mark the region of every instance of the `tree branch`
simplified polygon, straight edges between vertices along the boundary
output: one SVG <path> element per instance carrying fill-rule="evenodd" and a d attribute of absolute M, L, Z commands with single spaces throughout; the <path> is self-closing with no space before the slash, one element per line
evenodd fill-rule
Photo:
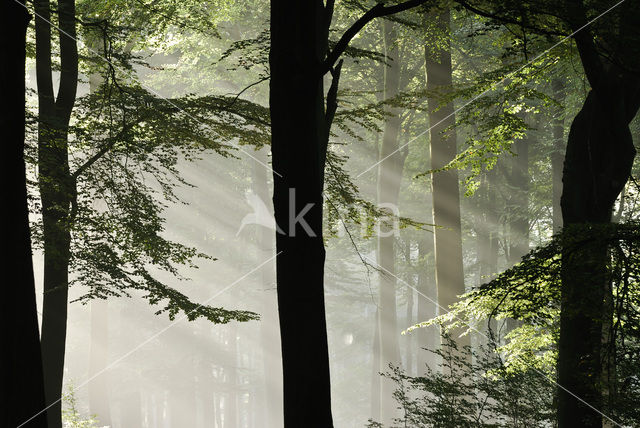
<path fill-rule="evenodd" d="M 331 69 L 332 79 L 331 85 L 327 94 L 325 121 L 328 133 L 331 127 L 337 108 L 337 95 L 338 89 L 341 70 L 343 64 L 343 60 L 340 60 L 336 66 L 336 67 Z"/>
<path fill-rule="evenodd" d="M 117 135 L 108 142 L 102 145 L 98 151 L 80 166 L 71 174 L 71 178 L 75 180 L 110 150 L 111 150 L 117 141 L 125 134 L 132 129 L 135 123 L 130 123 L 124 127 Z"/>
<path fill-rule="evenodd" d="M 566 37 L 568 34 L 563 32 L 540 28 L 529 24 L 525 24 L 523 21 L 496 14 L 497 13 L 488 12 L 473 6 L 464 0 L 456 0 L 456 2 L 469 11 L 481 16 L 495 20 L 503 24 L 511 24 L 516 25 L 542 35 Z M 546 13 L 544 14 L 558 18 L 559 17 L 551 13 Z"/>
<path fill-rule="evenodd" d="M 374 19 L 394 14 L 423 5 L 432 0 L 409 0 L 402 3 L 391 6 L 385 6 L 381 3 L 379 3 L 364 14 L 348 29 L 345 32 L 333 49 L 328 54 L 322 69 L 322 76 L 330 71 L 338 59 L 344 52 L 347 48 L 350 42 L 366 25 Z"/>
<path fill-rule="evenodd" d="M 604 74 L 604 68 L 601 60 L 594 43 L 592 34 L 587 27 L 588 22 L 582 0 L 568 0 L 567 5 L 577 20 L 570 22 L 571 29 L 574 33 L 573 37 L 576 43 L 577 49 L 580 56 L 584 71 L 588 81 L 592 88 L 598 92 L 601 80 Z"/>

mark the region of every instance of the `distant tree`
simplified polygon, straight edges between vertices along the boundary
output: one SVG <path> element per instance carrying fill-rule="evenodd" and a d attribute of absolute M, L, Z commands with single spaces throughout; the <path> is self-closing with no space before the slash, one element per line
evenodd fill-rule
<path fill-rule="evenodd" d="M 148 267 L 153 266 L 179 277 L 176 265 L 191 265 L 194 257 L 212 258 L 188 247 L 163 238 L 162 204 L 154 197 L 159 194 L 169 201 L 177 201 L 173 189 L 182 181 L 175 167 L 181 156 L 188 157 L 195 150 L 211 149 L 229 156 L 229 146 L 217 140 L 232 140 L 239 129 L 244 138 L 254 143 L 264 137 L 260 124 L 235 126 L 244 114 L 259 122 L 260 111 L 247 112 L 243 107 L 255 105 L 228 97 L 210 97 L 206 100 L 187 97 L 177 100 L 166 100 L 141 88 L 133 72 L 131 49 L 117 49 L 127 44 L 131 22 L 123 23 L 121 18 L 100 10 L 99 4 L 82 3 L 81 13 L 76 12 L 75 0 L 61 0 L 52 14 L 50 0 L 35 1 L 35 53 L 38 106 L 37 167 L 39 204 L 34 204 L 42 221 L 34 224 L 35 241 L 44 249 L 44 287 L 42 337 L 42 352 L 50 427 L 61 427 L 61 395 L 64 365 L 69 285 L 78 283 L 88 286 L 88 291 L 79 299 L 85 302 L 91 299 L 129 294 L 133 289 L 145 292 L 150 303 L 168 302 L 159 312 L 168 312 L 171 318 L 183 311 L 191 320 L 201 316 L 217 323 L 255 319 L 258 315 L 243 311 L 231 311 L 194 304 L 183 294 L 156 279 Z M 83 98 L 76 99 L 80 66 L 102 76 L 102 85 Z M 79 55 L 76 29 L 80 22 L 95 38 L 96 31 L 103 42 L 97 49 Z M 52 21 L 58 26 L 59 65 L 52 39 Z M 92 9 L 98 9 L 101 19 L 81 20 L 78 16 L 93 16 Z M 58 92 L 54 91 L 53 76 L 59 66 L 60 73 Z M 133 23 L 142 25 L 144 18 L 133 14 Z M 244 113 L 228 115 L 230 108 L 241 109 Z M 171 15 L 160 14 L 160 20 L 172 20 Z M 148 184 L 144 178 L 155 179 L 156 187 Z M 76 274 L 70 282 L 70 273 Z"/>
<path fill-rule="evenodd" d="M 438 226 L 434 232 L 434 248 L 436 271 L 436 284 L 438 296 L 439 307 L 447 308 L 458 300 L 457 296 L 464 293 L 465 289 L 462 256 L 462 246 L 460 204 L 460 190 L 457 169 L 441 170 L 457 157 L 457 134 L 455 128 L 455 114 L 453 102 L 442 105 L 441 99 L 451 87 L 453 82 L 452 71 L 451 38 L 451 14 L 449 8 L 445 7 L 428 15 L 427 19 L 433 19 L 433 24 L 444 40 L 442 47 L 437 45 L 425 47 L 425 61 L 427 89 L 431 94 L 428 100 L 430 153 L 431 169 L 435 171 L 432 176 L 431 187 L 433 202 L 433 222 Z M 468 339 L 462 337 L 460 347 L 464 346 Z"/>

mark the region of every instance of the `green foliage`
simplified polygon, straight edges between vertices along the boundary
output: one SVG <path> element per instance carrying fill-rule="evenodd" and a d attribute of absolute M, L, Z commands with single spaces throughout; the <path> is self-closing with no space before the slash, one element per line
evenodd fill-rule
<path fill-rule="evenodd" d="M 62 415 L 63 428 L 97 428 L 101 427 L 98 420 L 93 416 L 84 417 L 78 409 L 74 386 L 72 382 L 67 385 L 67 391 L 63 392 L 62 399 L 63 406 Z"/>
<path fill-rule="evenodd" d="M 433 324 L 443 325 L 447 330 L 460 329 L 468 334 L 485 331 L 495 352 L 495 356 L 504 359 L 504 365 L 499 368 L 502 375 L 518 376 L 532 371 L 554 379 L 559 329 L 561 275 L 571 275 L 562 271 L 562 255 L 582 252 L 587 248 L 609 248 L 609 260 L 603 284 L 607 284 L 611 303 L 603 321 L 606 328 L 602 336 L 608 338 L 603 350 L 603 364 L 611 368 L 612 376 L 607 382 L 608 395 L 605 412 L 619 421 L 634 424 L 640 420 L 636 405 L 630 404 L 640 400 L 640 383 L 637 376 L 640 366 L 640 223 L 634 221 L 623 224 L 583 225 L 573 226 L 556 235 L 549 243 L 528 253 L 519 264 L 497 275 L 494 279 L 462 296 L 461 300 L 450 308 L 450 312 L 432 320 L 413 326 L 410 330 Z M 519 325 L 502 337 L 495 330 L 493 320 L 504 321 L 508 319 L 520 320 Z M 484 322 L 487 328 L 481 328 Z"/>
<path fill-rule="evenodd" d="M 446 428 L 475 427 L 492 428 L 502 427 L 517 428 L 542 427 L 553 426 L 554 412 L 554 382 L 534 370 L 529 370 L 513 373 L 506 370 L 500 356 L 483 347 L 460 349 L 454 340 L 448 335 L 444 335 L 442 348 L 438 350 L 429 350 L 443 361 L 436 370 L 426 366 L 426 373 L 417 377 L 409 376 L 396 366 L 386 375 L 398 385 L 394 396 L 404 414 L 391 426 L 400 427 L 431 427 Z M 381 424 L 370 424 L 369 427 L 381 427 Z"/>
<path fill-rule="evenodd" d="M 219 38 L 209 20 L 216 12 L 206 10 L 194 2 L 147 5 L 143 2 L 106 1 L 80 4 L 78 10 L 82 27 L 81 35 L 89 46 L 80 50 L 80 70 L 93 79 L 90 93 L 77 99 L 72 115 L 67 148 L 70 160 L 71 206 L 62 226 L 71 231 L 70 285 L 83 285 L 87 291 L 77 299 L 85 303 L 90 299 L 129 295 L 137 290 L 152 304 L 161 306 L 157 313 L 167 312 L 171 320 L 181 311 L 191 320 L 202 316 L 215 323 L 226 323 L 233 319 L 244 321 L 258 318 L 256 313 L 221 309 L 197 304 L 171 286 L 169 282 L 184 280 L 180 267 L 197 268 L 196 259 L 215 260 L 212 256 L 167 238 L 163 213 L 168 204 L 181 203 L 174 192 L 178 186 L 191 186 L 181 177 L 180 164 L 212 153 L 231 158 L 240 145 L 262 146 L 269 143 L 269 116 L 267 108 L 237 97 L 216 95 L 164 97 L 154 91 L 144 88 L 138 75 L 140 67 L 151 67 L 134 48 L 143 49 L 151 45 L 152 41 L 139 43 L 141 33 L 153 41 L 155 35 L 199 31 Z M 29 130 L 30 144 L 27 158 L 37 165 L 35 118 Z M 34 246 L 43 246 L 42 223 L 37 221 L 33 223 Z M 32 211 L 40 213 L 37 184 L 31 182 Z M 131 6 L 120 10 L 121 3 Z M 102 84 L 96 88 L 95 79 Z"/>

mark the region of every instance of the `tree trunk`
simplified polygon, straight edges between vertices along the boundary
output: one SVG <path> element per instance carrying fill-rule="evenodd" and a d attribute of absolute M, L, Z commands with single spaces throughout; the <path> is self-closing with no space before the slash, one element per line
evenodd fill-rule
<path fill-rule="evenodd" d="M 283 365 L 284 409 L 284 423 L 286 428 L 303 427 L 332 427 L 328 349 L 326 329 L 323 276 L 325 253 L 322 236 L 323 191 L 323 175 L 328 136 L 324 107 L 323 74 L 320 70 L 327 51 L 327 33 L 329 24 L 322 0 L 299 1 L 271 0 L 270 101 L 274 179 L 273 201 L 276 223 L 284 233 L 276 233 L 277 266 L 277 287 Z"/>
<path fill-rule="evenodd" d="M 434 239 L 436 274 L 436 284 L 438 296 L 438 304 L 445 309 L 458 300 L 457 296 L 464 293 L 465 289 L 462 256 L 459 184 L 457 169 L 432 173 L 433 221 L 439 227 L 434 230 Z M 437 98 L 430 96 L 428 101 L 430 132 L 431 169 L 440 169 L 452 161 L 457 154 L 454 107 L 452 103 L 441 106 Z M 425 48 L 427 91 L 447 91 L 452 84 L 452 73 L 451 52 L 449 43 L 450 23 L 450 9 L 444 9 L 433 16 L 437 26 L 448 37 L 444 47 L 435 52 Z M 459 346 L 469 345 L 469 337 L 457 338 Z"/>
<path fill-rule="evenodd" d="M 410 334 L 405 336 L 405 357 L 406 355 L 405 367 L 407 374 L 411 376 L 416 376 L 414 368 L 413 356 L 415 351 L 413 341 L 413 335 Z M 414 311 L 414 292 L 413 288 L 406 288 L 407 298 L 405 327 L 411 326 L 415 324 L 413 317 Z M 411 240 L 406 239 L 404 247 L 404 256 L 406 264 L 409 269 L 409 276 L 407 279 L 407 283 L 413 287 L 414 278 L 411 260 Z"/>
<path fill-rule="evenodd" d="M 381 221 L 377 239 L 377 252 L 379 269 L 379 306 L 377 327 L 380 328 L 379 338 L 380 354 L 378 372 L 384 373 L 389 371 L 389 364 L 401 365 L 399 346 L 399 333 L 397 325 L 396 282 L 396 273 L 394 243 L 396 236 L 396 225 L 393 219 L 397 206 L 404 160 L 402 153 L 398 151 L 399 145 L 398 137 L 401 121 L 399 109 L 387 107 L 385 112 L 389 115 L 385 118 L 382 146 L 380 150 L 380 162 L 378 166 L 378 178 L 377 191 L 378 205 L 388 216 L 386 220 Z M 392 99 L 398 95 L 400 75 L 400 60 L 396 34 L 393 21 L 383 20 L 383 37 L 386 57 L 389 65 L 384 67 L 384 100 Z M 378 375 L 378 380 L 381 384 L 380 389 L 380 423 L 389 424 L 396 415 L 396 405 L 392 395 L 397 386 L 391 379 Z"/>
<path fill-rule="evenodd" d="M 509 178 L 509 204 L 508 208 L 509 216 L 509 239 L 508 262 L 512 266 L 520 262 L 522 256 L 529 252 L 529 211 L 528 207 L 529 193 L 529 151 L 530 139 L 526 137 L 515 142 L 514 147 L 515 158 L 511 159 L 511 172 Z"/>
<path fill-rule="evenodd" d="M 496 168 L 484 173 L 481 180 L 481 186 L 476 192 L 478 202 L 476 216 L 476 249 L 477 271 L 476 286 L 478 287 L 490 281 L 494 277 L 498 270 L 498 236 L 499 232 L 498 225 L 499 220 L 496 205 L 496 190 L 495 186 Z M 474 334 L 475 346 L 480 347 L 485 347 L 490 344 L 488 339 L 490 335 L 488 331 L 489 327 L 495 332 L 496 323 L 493 319 L 491 325 L 483 325 L 480 329 L 481 334 Z"/>
<path fill-rule="evenodd" d="M 609 223 L 614 203 L 629 177 L 635 153 L 632 137 L 628 125 L 638 111 L 637 80 L 620 78 L 616 73 L 606 73 L 597 80 L 598 88 L 589 93 L 581 110 L 572 123 L 568 139 L 563 175 L 563 192 L 561 201 L 566 243 L 570 240 L 573 232 L 582 227 L 591 227 Z M 558 423 L 560 428 L 587 427 L 602 427 L 602 416 L 592 408 L 601 409 L 602 403 L 601 377 L 602 373 L 601 349 L 608 252 L 606 246 L 596 243 L 564 252 L 562 262 L 562 289 L 558 367 Z"/>
<path fill-rule="evenodd" d="M 24 154 L 25 126 L 25 52 L 26 32 L 30 18 L 23 2 L 5 1 L 1 6 L 3 21 L 0 38 L 6 61 L 0 69 L 0 96 L 5 106 L 4 112 L 0 117 L 1 125 L 5 138 L 4 177 L 5 187 L 8 191 L 8 200 L 4 209 L 9 212 L 8 233 L 5 270 L 11 269 L 16 280 L 4 282 L 2 303 L 2 350 L 0 354 L 1 380 L 0 409 L 0 426 L 15 427 L 28 420 L 44 409 L 45 405 L 42 367 L 29 222 Z M 46 416 L 42 413 L 29 421 L 24 427 L 47 427 Z"/>
<path fill-rule="evenodd" d="M 275 273 L 274 264 L 270 263 L 261 268 L 261 297 L 262 307 L 260 327 L 260 337 L 262 350 L 264 377 L 263 399 L 261 401 L 265 419 L 260 418 L 263 428 L 276 428 L 281 425 L 282 394 L 281 389 L 282 369 L 279 362 L 279 345 L 276 296 L 275 291 Z M 269 192 L 267 176 L 267 170 L 264 165 L 268 163 L 266 148 L 255 152 L 255 157 L 262 162 L 254 161 L 253 170 L 253 189 L 256 195 L 267 207 L 270 203 L 268 199 Z M 261 227 L 257 236 L 258 257 L 259 263 L 274 256 L 273 232 L 265 227 Z"/>
<path fill-rule="evenodd" d="M 378 306 L 375 313 L 375 324 L 373 342 L 373 352 L 371 378 L 371 419 L 375 421 L 380 421 L 381 413 L 381 390 L 380 373 L 379 369 L 380 365 L 380 329 L 378 325 L 380 318 L 378 314 L 379 310 Z"/>
<path fill-rule="evenodd" d="M 417 287 L 419 291 L 417 314 L 419 322 L 428 320 L 438 315 L 437 298 L 437 291 L 435 285 L 435 279 L 432 272 L 428 267 L 429 263 L 432 259 L 433 249 L 433 239 L 430 235 L 429 237 L 420 239 L 418 243 L 419 269 Z M 424 374 L 427 366 L 435 370 L 436 363 L 434 354 L 423 349 L 435 350 L 439 342 L 439 333 L 434 325 L 417 330 L 416 340 L 419 347 L 416 358 L 417 362 L 417 375 L 420 376 Z"/>
<path fill-rule="evenodd" d="M 553 232 L 556 233 L 560 231 L 562 227 L 562 213 L 560 203 L 562 192 L 562 171 L 564 159 L 564 107 L 558 110 L 552 121 L 553 151 L 551 156 L 552 174 L 552 216 Z M 556 98 L 560 103 L 564 103 L 566 96 L 564 82 L 560 79 L 554 79 L 552 82 L 552 89 Z"/>
<path fill-rule="evenodd" d="M 508 263 L 509 267 L 519 263 L 522 257 L 529 252 L 529 183 L 530 179 L 529 170 L 529 151 L 530 139 L 528 135 L 521 139 L 516 141 L 513 145 L 515 157 L 508 160 L 511 165 L 510 173 L 508 177 L 509 194 L 507 210 L 508 214 L 508 227 L 509 233 L 508 238 Z M 506 319 L 506 334 L 520 325 L 520 321 L 510 318 Z"/>
<path fill-rule="evenodd" d="M 75 183 L 70 174 L 67 142 L 69 121 L 76 95 L 78 71 L 78 60 L 75 23 L 75 4 L 73 0 L 62 0 L 58 2 L 60 53 L 61 62 L 60 81 L 57 98 L 54 98 L 52 76 L 50 6 L 49 0 L 37 0 L 34 6 L 37 14 L 36 25 L 36 71 L 39 107 L 38 152 L 39 184 L 42 209 L 44 248 L 44 287 L 42 333 L 41 339 L 46 401 L 48 405 L 53 404 L 47 411 L 49 426 L 53 428 L 61 428 L 61 396 L 63 376 L 66 334 L 68 284 L 68 270 L 70 255 L 70 239 L 71 205 L 75 197 Z"/>

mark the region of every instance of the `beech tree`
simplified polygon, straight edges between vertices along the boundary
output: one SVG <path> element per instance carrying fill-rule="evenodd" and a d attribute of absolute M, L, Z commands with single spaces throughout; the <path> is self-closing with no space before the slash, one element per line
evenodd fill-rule
<path fill-rule="evenodd" d="M 147 267 L 155 266 L 178 277 L 175 265 L 188 264 L 196 257 L 212 258 L 189 247 L 166 240 L 161 234 L 164 222 L 159 213 L 163 210 L 153 196 L 157 191 L 144 182 L 144 174 L 154 178 L 161 188 L 165 200 L 176 201 L 173 189 L 180 180 L 175 169 L 179 152 L 211 149 L 226 156 L 232 147 L 217 143 L 210 133 L 230 135 L 243 128 L 243 137 L 254 142 L 263 138 L 264 125 L 230 127 L 224 124 L 231 117 L 211 112 L 230 106 L 248 112 L 243 108 L 253 104 L 222 97 L 213 97 L 206 100 L 184 97 L 180 100 L 167 100 L 141 88 L 134 75 L 127 72 L 131 67 L 131 48 L 118 50 L 128 40 L 111 41 L 114 34 L 124 38 L 130 27 L 119 22 L 114 11 L 103 12 L 97 4 L 82 4 L 82 14 L 91 17 L 89 21 L 80 20 L 75 0 L 61 0 L 54 11 L 49 0 L 39 0 L 34 3 L 35 23 L 35 59 L 38 103 L 37 128 L 37 194 L 41 202 L 37 207 L 42 220 L 33 225 L 35 241 L 44 251 L 42 350 L 48 420 L 51 427 L 61 427 L 61 397 L 64 369 L 69 285 L 73 282 L 88 286 L 88 291 L 79 299 L 85 301 L 129 294 L 130 290 L 142 290 L 151 304 L 168 303 L 158 313 L 167 312 L 171 318 L 182 311 L 192 319 L 203 316 L 215 323 L 256 319 L 258 315 L 244 311 L 231 311 L 194 304 L 185 295 L 157 280 Z M 78 55 L 77 28 L 80 23 L 88 29 L 91 37 L 97 32 L 102 41 L 86 57 Z M 94 87 L 91 93 L 77 100 L 80 64 L 88 67 Z M 132 161 L 144 172 L 142 176 L 130 173 Z M 60 67 L 59 87 L 54 91 L 54 72 Z M 102 201 L 110 210 L 96 210 L 95 201 Z M 174 19 L 161 14 L 155 24 Z M 57 47 L 52 38 L 53 28 L 57 28 Z M 184 117 L 180 124 L 174 118 L 181 113 Z M 145 22 L 143 17 L 136 17 L 141 25 Z M 70 282 L 70 273 L 77 274 Z M 59 61 L 56 49 L 59 45 Z"/>
<path fill-rule="evenodd" d="M 640 107 L 640 74 L 636 44 L 630 41 L 638 38 L 637 20 L 639 11 L 626 1 L 614 4 L 598 1 L 567 0 L 563 2 L 523 2 L 457 1 L 460 5 L 477 14 L 518 29 L 547 37 L 573 37 L 587 79 L 591 88 L 580 111 L 573 120 L 568 138 L 562 179 L 563 185 L 561 204 L 564 232 L 568 236 L 585 225 L 596 228 L 610 222 L 614 203 L 628 180 L 636 152 L 628 126 Z M 602 329 L 607 297 L 606 272 L 607 248 L 590 248 L 563 254 L 562 304 L 558 364 L 558 423 L 561 428 L 601 426 L 603 355 Z"/>
<path fill-rule="evenodd" d="M 424 4 L 426 0 L 414 0 L 390 6 L 379 4 L 370 9 L 347 30 L 332 50 L 328 50 L 328 37 L 334 6 L 334 0 L 306 2 L 271 0 L 270 104 L 274 185 L 274 207 L 276 223 L 284 233 L 276 235 L 278 300 L 281 331 L 284 385 L 284 417 L 286 427 L 306 426 L 333 427 L 331 411 L 329 369 L 323 286 L 325 252 L 322 235 L 324 173 L 330 129 L 337 107 L 337 93 L 342 63 L 339 59 L 353 37 L 369 22 L 375 18 L 393 14 Z M 332 81 L 325 104 L 323 78 L 326 73 L 331 73 Z M 298 220 L 302 213 L 304 222 Z"/>
<path fill-rule="evenodd" d="M 2 350 L 0 354 L 1 379 L 0 408 L 0 424 L 13 427 L 29 421 L 29 427 L 47 427 L 45 415 L 36 415 L 44 406 L 44 387 L 32 257 L 27 198 L 27 183 L 25 165 L 25 83 L 26 33 L 30 18 L 24 2 L 8 1 L 1 5 L 3 21 L 0 37 L 6 61 L 0 69 L 0 96 L 5 104 L 5 110 L 0 117 L 0 121 L 3 131 L 3 144 L 5 164 L 3 176 L 8 195 L 5 211 L 8 215 L 8 226 L 5 259 L 7 274 L 13 276 L 12 280 L 6 279 L 3 288 L 2 309 Z"/>

